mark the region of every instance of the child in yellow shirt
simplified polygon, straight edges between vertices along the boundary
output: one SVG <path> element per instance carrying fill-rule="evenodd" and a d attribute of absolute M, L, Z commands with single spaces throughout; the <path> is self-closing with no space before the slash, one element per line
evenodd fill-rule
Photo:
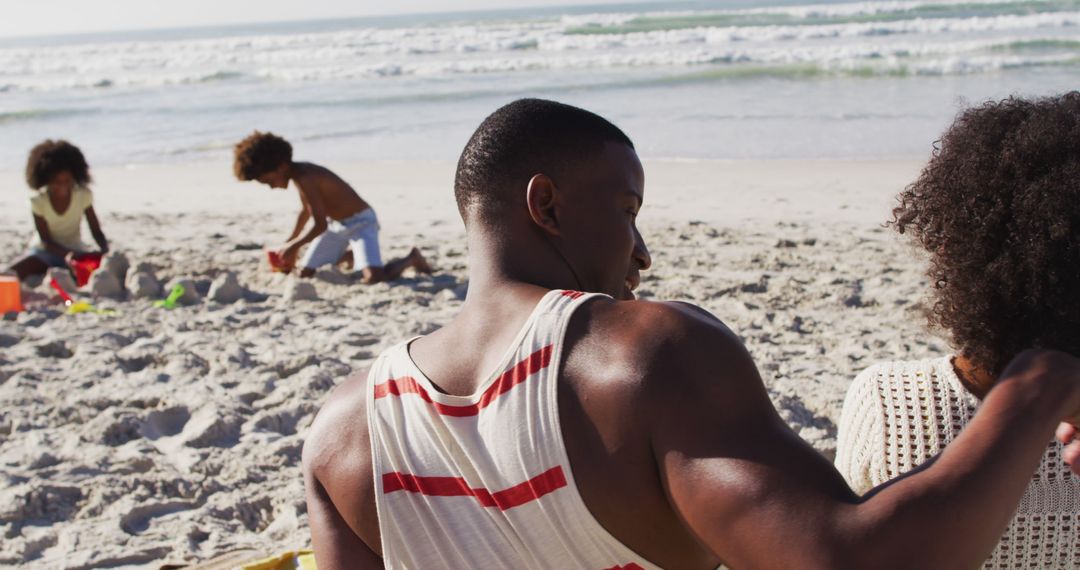
<path fill-rule="evenodd" d="M 92 194 L 88 186 L 91 181 L 88 164 L 79 148 L 64 140 L 46 140 L 31 149 L 26 170 L 26 182 L 36 192 L 30 199 L 31 209 L 38 236 L 27 255 L 9 267 L 9 271 L 15 273 L 21 281 L 31 276 L 46 273 L 50 267 L 66 267 L 73 256 L 89 251 L 90 247 L 81 241 L 81 223 L 84 216 L 101 253 L 108 252 L 108 243 L 92 205 Z"/>

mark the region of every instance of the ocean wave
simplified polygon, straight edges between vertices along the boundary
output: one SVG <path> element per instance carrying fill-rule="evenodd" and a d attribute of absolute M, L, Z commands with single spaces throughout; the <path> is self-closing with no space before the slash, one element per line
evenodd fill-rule
<path fill-rule="evenodd" d="M 610 49 L 632 47 L 652 47 L 668 45 L 779 42 L 797 43 L 815 40 L 871 38 L 881 36 L 911 35 L 932 36 L 1015 33 L 1025 31 L 1060 29 L 1070 30 L 1080 26 L 1080 12 L 1017 16 L 976 17 L 961 19 L 923 19 L 868 23 L 831 24 L 811 26 L 785 25 L 774 25 L 751 27 L 707 27 L 639 33 L 592 35 L 567 35 L 557 38 L 541 47 L 553 51 L 573 51 L 589 49 Z"/>
<path fill-rule="evenodd" d="M 305 80 L 354 79 L 383 76 L 391 68 L 395 74 L 403 76 L 428 76 L 496 74 L 504 73 L 625 69 L 673 69 L 693 67 L 724 68 L 708 72 L 731 77 L 746 77 L 762 75 L 808 76 L 826 73 L 868 75 L 943 75 L 1058 65 L 1073 65 L 1076 58 L 1075 52 L 1021 55 L 991 55 L 999 45 L 1008 47 L 1006 53 L 1025 42 L 1006 41 L 1002 44 L 986 41 L 961 44 L 872 44 L 837 47 L 806 48 L 799 50 L 769 49 L 735 49 L 655 50 L 616 54 L 606 54 L 537 58 L 489 58 L 460 61 L 431 62 L 405 65 L 339 68 L 313 68 L 300 72 Z M 299 78 L 294 74 L 277 71 L 267 73 L 266 77 L 273 80 L 294 81 Z"/>
<path fill-rule="evenodd" d="M 1054 38 L 1056 39 L 1028 39 L 1009 42 L 1002 45 L 996 45 L 991 48 L 993 51 L 1010 52 L 1035 52 L 1053 50 L 1071 50 L 1080 52 L 1080 40 L 1066 39 Z"/>
<path fill-rule="evenodd" d="M 223 81 L 229 81 L 248 77 L 248 75 L 242 72 L 234 71 L 219 71 L 198 77 L 197 81 L 199 83 L 209 83 Z"/>
<path fill-rule="evenodd" d="M 377 133 L 381 129 L 369 128 L 360 128 L 341 131 L 330 131 L 303 135 L 299 137 L 300 140 L 309 141 L 344 138 L 349 138 Z"/>
<path fill-rule="evenodd" d="M 766 8 L 720 12 L 664 12 L 597 14 L 540 20 L 536 19 L 357 29 L 255 36 L 204 37 L 163 41 L 123 41 L 0 49 L 0 89 L 6 92 L 146 88 L 269 82 L 296 84 L 364 80 L 396 81 L 411 77 L 457 77 L 482 74 L 551 71 L 606 70 L 732 66 L 788 66 L 832 72 L 843 69 L 921 69 L 922 62 L 898 61 L 924 57 L 932 68 L 939 61 L 978 61 L 973 67 L 952 63 L 942 69 L 991 69 L 980 60 L 983 56 L 1020 56 L 1018 67 L 1043 65 L 1040 58 L 1061 59 L 1080 48 L 1075 32 L 1080 26 L 1080 0 L 985 0 L 978 2 L 878 2 Z M 575 33 L 582 27 L 603 29 L 603 33 Z M 645 21 L 649 31 L 629 30 Z M 731 75 L 749 73 L 744 69 L 733 69 Z"/>
<path fill-rule="evenodd" d="M 227 141 L 213 141 L 194 145 L 174 148 L 163 151 L 163 155 L 176 157 L 190 155 L 211 153 L 230 150 L 235 146 L 235 142 Z"/>
<path fill-rule="evenodd" d="M 1007 70 L 1055 67 L 1080 67 L 1080 56 L 1060 56 L 1044 58 L 1010 58 L 946 59 L 918 62 L 893 62 L 875 65 L 868 63 L 840 65 L 825 65 L 810 63 L 773 65 L 749 64 L 739 66 L 713 67 L 704 70 L 672 75 L 640 82 L 640 86 L 760 79 L 766 78 L 799 80 L 804 79 L 839 78 L 895 78 L 969 75 Z"/>
<path fill-rule="evenodd" d="M 234 78 L 261 66 L 296 66 L 307 63 L 354 62 L 391 57 L 418 59 L 426 57 L 457 57 L 481 54 L 511 54 L 536 51 L 553 52 L 713 43 L 808 40 L 886 35 L 991 33 L 1023 30 L 1075 28 L 1080 25 L 1080 0 L 1049 2 L 1057 9 L 1033 8 L 1021 14 L 970 15 L 962 18 L 924 17 L 947 9 L 960 13 L 971 4 L 879 3 L 757 10 L 717 15 L 694 13 L 668 15 L 664 13 L 633 16 L 628 20 L 618 15 L 547 21 L 399 28 L 377 28 L 303 34 L 162 41 L 124 42 L 0 49 L 0 72 L 4 77 L 89 75 L 110 76 L 122 71 L 130 75 L 196 70 L 213 80 Z M 644 19 L 657 23 L 647 31 L 629 31 L 616 27 Z M 864 15 L 904 14 L 892 20 L 858 21 L 849 19 Z M 738 25 L 729 18 L 767 18 L 753 25 Z M 595 26 L 604 33 L 574 33 L 582 25 Z M 1033 2 L 1000 4 L 1014 11 Z M 827 14 L 810 24 L 809 15 Z M 910 16 L 915 9 L 923 10 L 918 17 Z M 839 13 L 850 21 L 835 21 Z M 984 2 L 976 6 L 995 6 L 999 4 Z"/>
<path fill-rule="evenodd" d="M 1035 1 L 1027 0 L 988 0 L 981 2 L 874 2 L 834 5 L 782 7 L 703 12 L 699 11 L 668 12 L 641 15 L 625 14 L 613 14 L 565 17 L 563 21 L 568 35 L 602 35 L 640 33 L 699 28 L 722 27 L 803 26 L 879 23 L 923 19 L 961 19 L 1003 16 L 1026 16 L 1035 14 L 1069 12 L 1080 9 L 1080 0 Z"/>
<path fill-rule="evenodd" d="M 0 125 L 24 122 L 45 120 L 70 117 L 80 115 L 84 115 L 96 113 L 96 110 L 86 109 L 27 109 L 27 110 L 4 112 L 0 112 Z"/>
<path fill-rule="evenodd" d="M 1 92 L 5 86 L 10 91 L 26 91 L 85 90 L 119 88 L 162 87 L 227 82 L 254 78 L 244 72 L 222 71 L 206 73 L 200 70 L 192 70 L 188 73 L 181 72 L 161 73 L 138 73 L 111 77 L 88 73 L 68 74 L 31 74 L 21 77 L 11 78 L 10 82 L 0 87 Z"/>
<path fill-rule="evenodd" d="M 174 85 L 223 84 L 235 81 L 298 84 L 410 78 L 432 78 L 524 73 L 601 71 L 617 73 L 621 70 L 675 70 L 694 67 L 731 68 L 720 70 L 709 69 L 706 73 L 727 77 L 785 76 L 806 77 L 830 73 L 861 75 L 938 75 L 965 74 L 1051 65 L 1073 65 L 1080 41 L 1053 37 L 1031 38 L 1004 37 L 984 40 L 898 42 L 883 37 L 874 42 L 807 44 L 795 48 L 773 45 L 738 44 L 705 44 L 662 48 L 521 54 L 457 59 L 392 60 L 285 67 L 271 66 L 247 73 L 227 72 L 156 75 L 150 74 L 111 78 L 81 77 L 66 78 L 34 77 L 12 79 L 13 90 L 34 92 L 61 89 L 101 89 L 160 88 Z M 422 94 L 433 101 L 445 96 L 440 92 Z"/>

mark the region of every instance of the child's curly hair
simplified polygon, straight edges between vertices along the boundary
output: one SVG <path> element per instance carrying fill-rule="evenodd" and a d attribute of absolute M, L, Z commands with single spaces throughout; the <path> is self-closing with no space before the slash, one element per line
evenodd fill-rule
<path fill-rule="evenodd" d="M 26 169 L 26 181 L 29 187 L 36 190 L 45 187 L 58 174 L 65 171 L 69 172 L 77 184 L 85 186 L 92 181 L 86 160 L 79 148 L 65 140 L 50 140 L 44 141 L 33 147 L 29 154 Z"/>
<path fill-rule="evenodd" d="M 269 132 L 264 133 L 256 131 L 238 143 L 234 149 L 234 173 L 239 180 L 246 181 L 253 180 L 292 160 L 292 149 L 291 144 L 282 138 Z"/>
<path fill-rule="evenodd" d="M 890 223 L 902 234 L 907 233 L 930 254 L 929 276 L 934 288 L 934 303 L 928 311 L 929 322 L 950 331 L 955 346 L 975 364 L 997 376 L 1013 356 L 1029 347 L 1042 347 L 1080 354 L 1080 117 L 1080 91 L 1059 96 L 1030 100 L 1014 97 L 998 102 L 989 102 L 962 112 L 936 146 L 932 157 L 918 179 L 901 193 Z"/>

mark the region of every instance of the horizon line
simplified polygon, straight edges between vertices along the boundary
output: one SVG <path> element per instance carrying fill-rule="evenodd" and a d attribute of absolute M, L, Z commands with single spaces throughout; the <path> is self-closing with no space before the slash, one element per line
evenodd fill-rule
<path fill-rule="evenodd" d="M 272 26 L 288 24 L 312 24 L 369 20 L 394 20 L 412 16 L 431 17 L 442 17 L 465 16 L 472 14 L 485 14 L 489 15 L 510 14 L 533 11 L 554 11 L 560 8 L 595 9 L 609 10 L 620 7 L 627 7 L 645 4 L 692 4 L 701 2 L 674 0 L 621 0 L 609 3 L 598 3 L 594 0 L 586 0 L 579 2 L 571 1 L 554 5 L 541 3 L 525 6 L 498 8 L 475 8 L 449 11 L 439 10 L 419 10 L 411 12 L 359 15 L 349 15 L 309 18 L 257 20 L 171 26 L 167 25 L 153 25 L 142 28 L 122 28 L 102 29 L 72 32 L 42 32 L 22 34 L 8 34 L 0 33 L 0 42 L 28 40 L 71 39 L 111 34 L 133 34 L 151 32 L 175 32 L 250 27 Z"/>

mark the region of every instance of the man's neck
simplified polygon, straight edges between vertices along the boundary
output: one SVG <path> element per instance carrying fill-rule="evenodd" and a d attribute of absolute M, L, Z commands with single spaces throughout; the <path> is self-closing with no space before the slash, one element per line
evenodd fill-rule
<path fill-rule="evenodd" d="M 562 258 L 550 247 L 529 239 L 530 236 L 498 237 L 479 231 L 470 231 L 468 238 L 469 290 L 466 301 L 497 298 L 502 293 L 510 289 L 537 287 L 545 289 L 576 289 L 581 287 L 576 277 Z"/>

